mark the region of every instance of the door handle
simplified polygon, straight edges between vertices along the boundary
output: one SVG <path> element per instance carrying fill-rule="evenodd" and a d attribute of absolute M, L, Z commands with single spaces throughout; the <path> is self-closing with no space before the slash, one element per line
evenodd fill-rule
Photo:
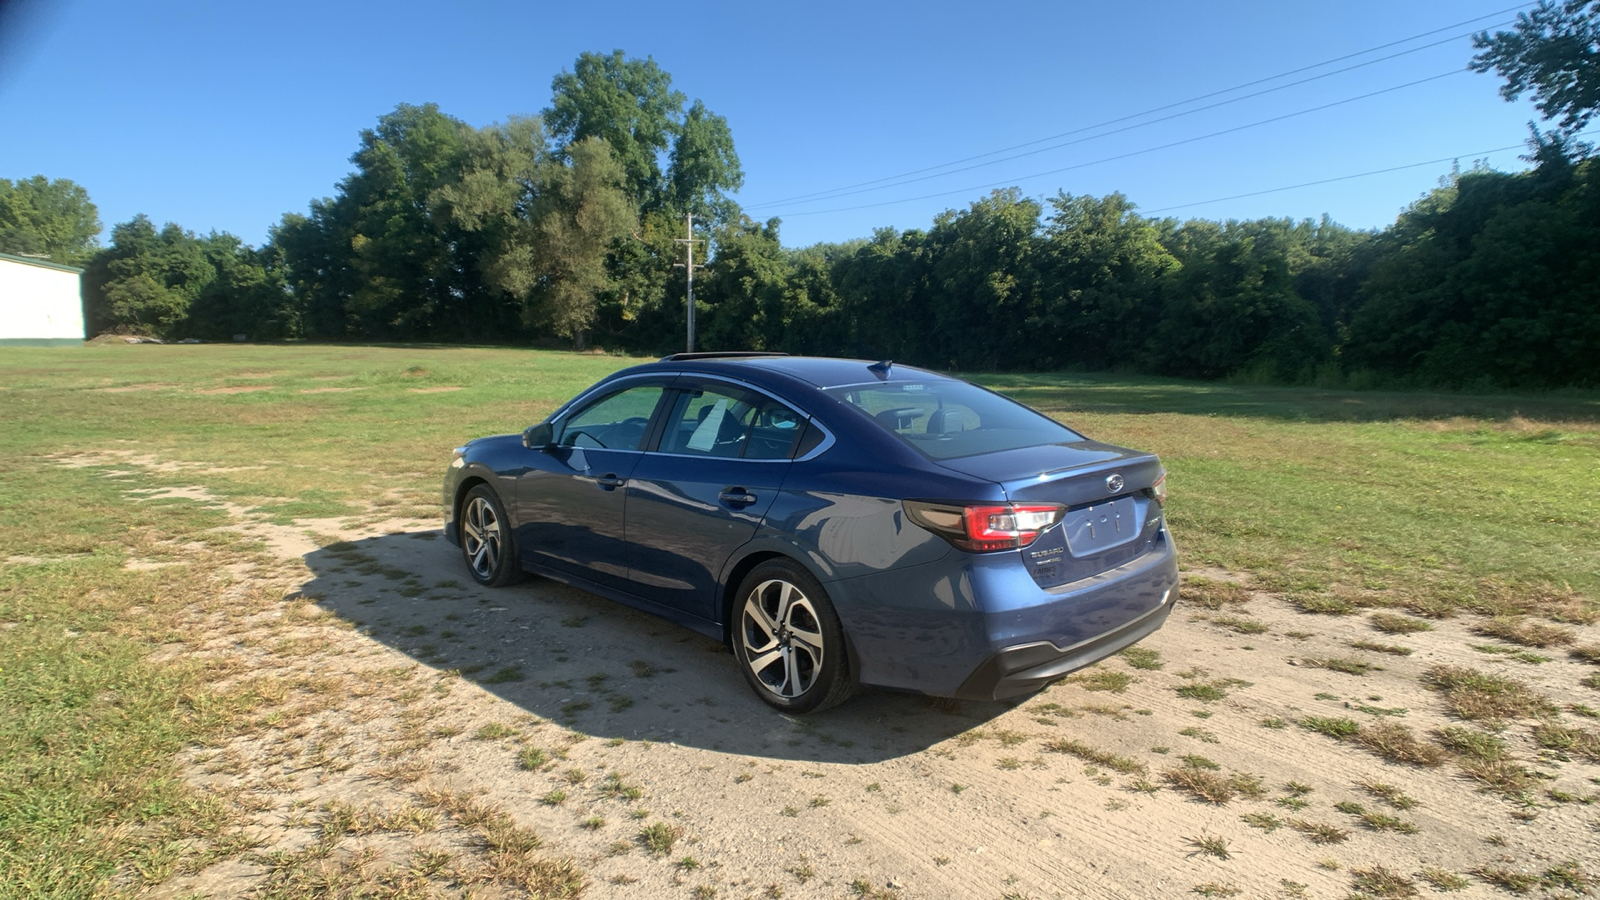
<path fill-rule="evenodd" d="M 595 480 L 597 485 L 604 490 L 613 490 L 626 484 L 627 479 L 619 477 L 611 473 L 601 476 L 597 476 Z"/>
<path fill-rule="evenodd" d="M 719 493 L 719 499 L 725 504 L 738 507 L 747 506 L 756 502 L 758 498 L 741 487 L 731 487 Z"/>

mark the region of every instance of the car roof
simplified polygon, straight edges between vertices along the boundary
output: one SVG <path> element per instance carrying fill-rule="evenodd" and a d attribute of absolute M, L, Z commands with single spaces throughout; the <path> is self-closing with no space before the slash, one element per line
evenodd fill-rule
<path fill-rule="evenodd" d="M 912 367 L 868 360 L 778 355 L 751 355 L 677 354 L 652 365 L 670 366 L 680 371 L 734 374 L 753 374 L 757 372 L 771 372 L 821 388 L 879 382 L 944 380 L 948 377 Z"/>

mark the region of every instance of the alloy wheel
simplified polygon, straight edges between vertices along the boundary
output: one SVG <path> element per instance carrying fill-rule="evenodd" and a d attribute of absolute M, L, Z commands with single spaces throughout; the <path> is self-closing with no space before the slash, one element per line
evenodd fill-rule
<path fill-rule="evenodd" d="M 813 603 L 797 585 L 782 579 L 773 579 L 760 583 L 748 595 L 743 606 L 740 631 L 746 664 L 758 682 L 775 695 L 786 700 L 792 700 L 807 692 L 816 682 L 823 667 L 825 649 L 822 629 Z"/>
<path fill-rule="evenodd" d="M 501 523 L 493 506 L 487 498 L 475 495 L 468 503 L 463 520 L 463 547 L 470 566 L 477 577 L 485 581 L 493 577 L 498 567 L 502 552 Z"/>

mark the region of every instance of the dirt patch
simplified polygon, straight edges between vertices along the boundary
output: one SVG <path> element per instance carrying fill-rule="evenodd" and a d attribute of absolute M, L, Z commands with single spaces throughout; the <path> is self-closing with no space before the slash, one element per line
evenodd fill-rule
<path fill-rule="evenodd" d="M 418 388 L 409 388 L 405 390 L 410 393 L 426 394 L 452 392 L 462 390 L 462 386 L 434 386 L 436 387 Z"/>
<path fill-rule="evenodd" d="M 223 395 L 249 393 L 271 390 L 272 385 L 243 385 L 217 388 L 194 391 L 198 394 L 209 395 Z"/>
<path fill-rule="evenodd" d="M 303 389 L 298 392 L 304 394 L 312 394 L 335 393 L 352 392 L 366 390 L 364 387 L 326 387 L 324 388 Z"/>
<path fill-rule="evenodd" d="M 146 391 L 165 390 L 180 387 L 175 383 L 143 383 L 131 385 L 100 388 L 93 389 L 97 392 L 110 393 L 124 393 Z"/>
<path fill-rule="evenodd" d="M 257 848 L 154 884 L 154 896 L 235 896 L 310 870 L 378 881 L 433 852 L 450 858 L 427 882 L 448 895 L 474 883 L 490 896 L 520 896 L 485 849 L 477 803 L 539 838 L 542 866 L 574 865 L 592 897 L 1178 897 L 1182 895 L 1343 898 L 1391 875 L 1420 889 L 1462 878 L 1462 897 L 1500 896 L 1490 883 L 1518 873 L 1558 888 L 1600 858 L 1600 761 L 1584 756 L 1585 735 L 1600 731 L 1595 667 L 1565 653 L 1510 645 L 1476 634 L 1477 617 L 1438 621 L 1307 614 L 1286 600 L 1248 587 L 1248 575 L 1207 569 L 1209 606 L 1181 602 L 1165 628 L 1126 653 L 1030 697 L 1007 703 L 955 702 L 873 691 L 813 718 L 780 716 L 753 697 L 721 644 L 560 584 L 538 579 L 501 591 L 478 587 L 440 534 L 391 521 L 344 529 L 337 520 L 277 527 L 210 496 L 202 485 L 139 492 L 132 496 L 219 504 L 272 549 L 266 558 L 209 573 L 222 591 L 269 591 L 280 599 L 254 611 L 227 602 L 197 613 L 177 654 L 216 661 L 219 689 L 249 678 L 282 695 L 260 726 L 182 757 L 189 778 L 233 805 Z M 1439 686 L 1439 671 L 1480 673 L 1488 688 L 1513 682 L 1543 702 L 1539 717 L 1463 720 Z M 1569 625 L 1576 645 L 1600 644 L 1600 625 Z M 296 869 L 284 861 L 321 843 L 331 854 Z M 1470 755 L 1472 747 L 1497 748 L 1493 767 Z M 105 462 L 137 466 L 134 454 L 114 454 Z"/>

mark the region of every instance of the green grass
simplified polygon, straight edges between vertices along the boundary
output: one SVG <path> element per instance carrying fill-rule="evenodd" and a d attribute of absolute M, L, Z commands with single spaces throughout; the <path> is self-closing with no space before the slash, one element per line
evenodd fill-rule
<path fill-rule="evenodd" d="M 1255 574 L 1255 587 L 1324 595 L 1338 587 L 1383 591 L 1396 601 L 1443 600 L 1451 606 L 1473 603 L 1489 590 L 1484 583 L 1509 572 L 1523 585 L 1568 586 L 1591 598 L 1600 597 L 1600 548 L 1584 524 L 1600 519 L 1600 491 L 1578 491 L 1546 499 L 1543 485 L 1589 483 L 1600 455 L 1600 400 L 1590 394 L 1532 397 L 1333 391 L 1071 375 L 1001 375 L 980 380 L 1069 422 L 1097 439 L 1157 451 L 1171 472 L 1169 518 L 1188 559 Z M 1526 503 L 1541 510 L 1538 517 L 1504 515 L 1507 504 Z M 1547 552 L 1550 546 L 1572 547 L 1576 558 Z"/>
<path fill-rule="evenodd" d="M 104 893 L 119 866 L 174 834 L 220 841 L 231 826 L 181 785 L 173 761 L 176 750 L 224 732 L 254 702 L 247 692 L 224 695 L 195 661 L 149 662 L 205 587 L 201 575 L 255 552 L 241 535 L 210 530 L 227 522 L 226 512 L 183 498 L 133 502 L 128 489 L 197 487 L 277 523 L 305 517 L 439 519 L 437 488 L 451 448 L 474 436 L 520 431 L 582 388 L 634 360 L 597 355 L 490 348 L 111 344 L 76 348 L 6 348 L 0 362 L 0 624 L 0 766 L 0 882 L 28 895 L 72 897 Z M 1592 622 L 1600 591 L 1599 492 L 1550 486 L 1587 484 L 1600 464 L 1600 399 L 1593 395 L 1487 396 L 1332 391 L 1052 374 L 976 377 L 1103 440 L 1159 452 L 1171 474 L 1167 516 L 1189 565 L 1214 565 L 1249 577 L 1250 589 L 1282 593 L 1307 610 L 1347 614 L 1371 606 L 1400 608 L 1433 618 L 1461 609 L 1501 616 L 1503 637 L 1559 646 L 1565 632 L 1536 624 Z M 1536 698 L 1469 695 L 1516 694 L 1493 683 L 1447 685 L 1435 679 L 1464 717 L 1528 714 L 1546 706 Z M 1244 588 L 1219 582 L 1184 588 L 1197 604 L 1236 611 L 1251 600 Z M 133 557 L 177 564 L 144 573 L 122 568 Z M 1128 682 L 1100 674 L 1083 685 L 1113 692 Z M 484 677 L 491 684 L 515 682 L 523 673 L 508 666 Z M 1403 634 L 1410 624 L 1373 615 L 1373 627 Z M 1159 657 L 1128 654 L 1130 668 L 1159 668 Z M 56 459 L 72 453 L 87 467 L 65 468 Z M 648 679 L 654 669 L 634 662 L 633 675 Z M 241 385 L 267 388 L 247 393 L 218 392 Z M 352 555 L 352 568 L 376 564 Z"/>
<path fill-rule="evenodd" d="M 1340 586 L 1389 592 L 1397 602 L 1429 597 L 1467 604 L 1485 592 L 1484 582 L 1515 572 L 1515 582 L 1600 595 L 1600 546 L 1583 529 L 1600 518 L 1600 491 L 1547 491 L 1549 484 L 1584 484 L 1600 457 L 1600 399 L 1590 395 L 1498 396 L 1332 391 L 1074 375 L 975 375 L 976 379 L 1065 420 L 1096 438 L 1159 452 L 1171 473 L 1169 518 L 1188 559 L 1255 574 L 1256 586 L 1324 595 Z M 519 430 L 586 385 L 633 360 L 596 355 L 486 348 L 341 346 L 109 345 L 80 348 L 8 348 L 0 363 L 7 427 L 0 449 L 19 454 L 106 447 L 129 437 L 128 421 L 138 421 L 138 448 L 173 459 L 209 464 L 270 459 L 275 466 L 206 476 L 222 493 L 252 503 L 285 503 L 310 496 L 324 510 L 366 498 L 400 472 L 429 503 L 450 448 L 470 436 Z M 248 384 L 270 389 L 243 394 L 203 394 L 199 391 Z M 1518 503 L 1541 510 L 1538 517 L 1503 515 Z M 173 386 L 113 393 L 101 389 L 152 384 Z M 450 393 L 414 391 L 460 386 Z"/>

